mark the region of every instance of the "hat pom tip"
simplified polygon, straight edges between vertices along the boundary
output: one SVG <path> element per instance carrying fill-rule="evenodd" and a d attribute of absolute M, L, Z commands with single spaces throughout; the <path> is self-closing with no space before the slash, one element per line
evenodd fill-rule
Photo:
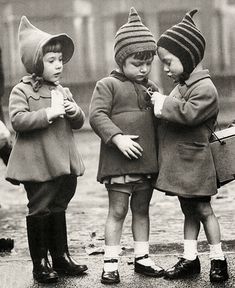
<path fill-rule="evenodd" d="M 198 11 L 198 9 L 194 9 L 190 11 L 189 14 L 192 18 Z"/>

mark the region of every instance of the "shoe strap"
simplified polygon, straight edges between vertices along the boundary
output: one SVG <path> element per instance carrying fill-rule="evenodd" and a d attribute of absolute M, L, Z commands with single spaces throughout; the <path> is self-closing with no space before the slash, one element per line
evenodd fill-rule
<path fill-rule="evenodd" d="M 147 254 L 143 255 L 145 256 L 136 257 L 135 260 L 138 261 L 140 260 L 149 258 L 149 255 Z"/>
<path fill-rule="evenodd" d="M 117 263 L 118 261 L 118 259 L 110 258 L 112 259 L 104 260 L 104 263 Z"/>

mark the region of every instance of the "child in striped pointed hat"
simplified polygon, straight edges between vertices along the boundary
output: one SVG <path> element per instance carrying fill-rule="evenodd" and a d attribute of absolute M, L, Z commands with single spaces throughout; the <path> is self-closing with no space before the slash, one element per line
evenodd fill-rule
<path fill-rule="evenodd" d="M 128 210 L 129 202 L 132 212 L 132 231 L 134 240 L 135 272 L 154 277 L 162 277 L 164 272 L 162 268 L 156 265 L 149 256 L 149 204 L 153 193 L 152 182 L 158 171 L 157 158 L 155 140 L 154 118 L 152 106 L 150 99 L 146 92 L 149 87 L 154 91 L 158 90 L 157 86 L 148 79 L 153 59 L 157 48 L 155 40 L 148 28 L 143 24 L 136 10 L 131 7 L 128 20 L 118 31 L 115 38 L 115 58 L 119 68 L 111 73 L 111 75 L 97 82 L 92 98 L 90 108 L 90 124 L 101 140 L 101 147 L 97 180 L 105 184 L 109 197 L 109 211 L 105 229 L 104 265 L 101 282 L 105 284 L 119 283 L 118 261 L 120 250 L 120 240 L 124 221 Z"/>
<path fill-rule="evenodd" d="M 169 195 L 177 195 L 185 218 L 184 225 L 184 253 L 182 258 L 171 268 L 165 271 L 165 279 L 177 279 L 200 273 L 200 262 L 197 254 L 197 241 L 201 224 L 202 222 L 209 243 L 211 264 L 210 277 L 210 282 L 221 282 L 228 279 L 227 262 L 221 247 L 221 240 L 219 224 L 211 206 L 211 196 L 217 194 L 217 184 L 215 167 L 209 145 L 209 141 L 218 113 L 218 93 L 212 81 L 208 70 L 203 69 L 201 62 L 203 58 L 205 49 L 205 39 L 196 26 L 192 18 L 198 10 L 192 10 L 186 14 L 182 21 L 170 28 L 161 35 L 157 43 L 158 47 L 157 52 L 165 71 L 177 84 L 169 96 L 154 92 L 152 96 L 152 102 L 154 106 L 154 113 L 161 123 L 158 127 L 159 153 L 159 172 L 155 187 Z"/>

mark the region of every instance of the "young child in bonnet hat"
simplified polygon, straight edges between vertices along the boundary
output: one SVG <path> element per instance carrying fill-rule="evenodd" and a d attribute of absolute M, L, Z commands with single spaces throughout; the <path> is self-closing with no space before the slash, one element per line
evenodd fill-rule
<path fill-rule="evenodd" d="M 120 242 L 123 225 L 128 210 L 129 202 L 132 213 L 132 230 L 134 241 L 134 250 L 135 258 L 134 262 L 135 272 L 154 277 L 163 277 L 164 270 L 155 264 L 149 256 L 149 205 L 153 191 L 152 182 L 158 171 L 153 110 L 150 98 L 146 92 L 150 88 L 154 91 L 158 90 L 157 86 L 148 79 L 153 59 L 157 48 L 155 40 L 151 32 L 142 22 L 136 10 L 131 7 L 128 20 L 116 33 L 114 50 L 116 63 L 118 64 L 118 69 L 112 71 L 111 75 L 98 81 L 94 90 L 90 107 L 90 123 L 95 132 L 101 139 L 101 146 L 98 173 L 97 177 L 98 181 L 105 184 L 109 198 L 109 211 L 105 227 L 104 265 L 101 282 L 105 284 L 119 283 L 118 261 L 120 250 Z"/>
<path fill-rule="evenodd" d="M 169 96 L 154 92 L 152 96 L 155 115 L 158 119 L 159 161 L 159 173 L 156 183 L 156 189 L 178 197 L 184 217 L 184 253 L 182 258 L 171 268 L 165 271 L 165 278 L 172 279 L 181 278 L 200 273 L 200 263 L 197 251 L 197 242 L 201 222 L 203 225 L 210 249 L 210 257 L 211 261 L 210 282 L 221 282 L 228 279 L 227 264 L 221 245 L 220 226 L 211 206 L 211 196 L 217 194 L 217 185 L 215 168 L 209 145 L 209 141 L 218 113 L 218 93 L 212 81 L 208 70 L 202 68 L 201 62 L 203 58 L 205 49 L 205 40 L 202 34 L 196 26 L 192 18 L 198 10 L 192 10 L 186 14 L 182 21 L 170 28 L 161 35 L 157 43 L 158 47 L 157 52 L 159 57 L 163 64 L 165 73 L 177 84 Z"/>
<path fill-rule="evenodd" d="M 64 64 L 70 60 L 73 54 L 74 46 L 72 39 L 66 34 L 52 35 L 38 29 L 29 22 L 24 15 L 21 19 L 18 33 L 21 58 L 25 68 L 29 75 L 22 78 L 20 82 L 12 90 L 9 100 L 9 111 L 11 124 L 16 133 L 16 138 L 7 168 L 6 179 L 15 184 L 23 184 L 27 194 L 28 200 L 27 230 L 29 249 L 33 264 L 33 276 L 36 281 L 48 283 L 57 281 L 58 274 L 79 275 L 88 269 L 86 265 L 79 265 L 70 255 L 68 251 L 65 211 L 76 190 L 77 182 L 77 177 L 84 173 L 84 166 L 75 142 L 72 129 L 81 129 L 85 118 L 84 113 L 74 100 L 68 88 L 64 88 L 59 84 Z M 52 258 L 52 267 L 47 257 L 48 249 Z"/>

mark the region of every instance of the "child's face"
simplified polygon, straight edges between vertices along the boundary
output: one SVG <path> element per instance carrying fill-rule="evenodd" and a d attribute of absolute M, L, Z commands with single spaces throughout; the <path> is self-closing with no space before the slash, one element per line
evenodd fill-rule
<path fill-rule="evenodd" d="M 53 82 L 53 83 L 58 82 L 61 76 L 61 74 L 63 70 L 62 53 L 60 52 L 47 52 L 43 57 L 43 62 L 44 68 L 42 76 L 46 81 Z"/>
<path fill-rule="evenodd" d="M 151 70 L 152 60 L 153 62 L 153 57 L 150 58 L 146 60 L 143 60 L 135 59 L 133 55 L 128 57 L 127 57 L 123 65 L 123 72 L 127 78 L 128 78 L 133 81 L 138 82 L 140 82 L 144 80 L 149 74 Z"/>
<path fill-rule="evenodd" d="M 164 66 L 164 71 L 166 72 L 167 76 L 173 79 L 175 81 L 173 82 L 178 82 L 182 73 L 183 73 L 183 66 L 179 58 L 174 55 L 164 48 L 160 47 L 159 47 L 157 51 L 159 58 L 163 64 Z"/>

